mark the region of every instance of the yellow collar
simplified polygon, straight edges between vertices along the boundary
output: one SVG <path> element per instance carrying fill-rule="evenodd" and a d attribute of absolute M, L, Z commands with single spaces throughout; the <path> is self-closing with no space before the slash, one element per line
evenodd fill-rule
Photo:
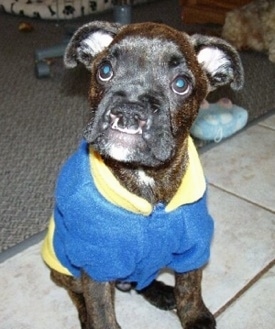
<path fill-rule="evenodd" d="M 100 155 L 90 147 L 90 159 L 91 171 L 96 187 L 103 197 L 113 204 L 135 213 L 147 216 L 151 214 L 153 210 L 153 206 L 146 200 L 130 192 L 120 184 L 111 171 L 104 163 L 104 162 Z M 165 209 L 168 212 L 172 211 L 185 204 L 189 204 L 198 201 L 203 195 L 206 188 L 206 183 L 200 161 L 195 147 L 191 137 L 188 138 L 188 147 L 189 163 L 185 175 L 183 176 L 181 184 L 177 192 L 172 199 L 167 205 Z"/>

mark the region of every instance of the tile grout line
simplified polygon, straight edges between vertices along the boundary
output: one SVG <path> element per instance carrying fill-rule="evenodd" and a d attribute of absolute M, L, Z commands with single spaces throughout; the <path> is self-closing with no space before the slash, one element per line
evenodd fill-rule
<path fill-rule="evenodd" d="M 275 259 L 274 259 L 258 273 L 239 291 L 237 292 L 235 296 L 234 296 L 227 302 L 217 311 L 214 314 L 215 318 L 217 318 L 223 313 L 235 302 L 243 295 L 257 282 L 263 277 L 263 275 L 267 273 L 271 268 L 275 266 Z"/>
<path fill-rule="evenodd" d="M 263 128 L 265 128 L 274 132 L 275 131 L 275 127 L 268 126 L 262 123 L 258 123 L 258 127 L 259 126 Z"/>
<path fill-rule="evenodd" d="M 275 211 L 271 209 L 261 205 L 255 202 L 248 199 L 237 194 L 227 190 L 213 183 L 208 182 L 208 185 L 218 189 L 222 191 L 246 202 L 252 205 L 262 209 L 269 212 L 273 214 L 275 214 Z"/>

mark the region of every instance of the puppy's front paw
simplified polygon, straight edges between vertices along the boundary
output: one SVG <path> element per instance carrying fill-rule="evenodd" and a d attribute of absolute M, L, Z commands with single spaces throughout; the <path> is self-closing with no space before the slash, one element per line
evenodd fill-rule
<path fill-rule="evenodd" d="M 215 329 L 216 327 L 216 322 L 214 316 L 209 312 L 208 314 L 204 314 L 199 317 L 195 320 L 187 323 L 185 327 L 187 329 Z"/>
<path fill-rule="evenodd" d="M 154 280 L 150 285 L 139 292 L 139 293 L 143 295 L 145 299 L 151 303 L 153 305 L 163 310 L 171 310 L 176 308 L 176 302 L 174 292 L 174 288 L 171 286 L 166 285 L 162 282 Z"/>

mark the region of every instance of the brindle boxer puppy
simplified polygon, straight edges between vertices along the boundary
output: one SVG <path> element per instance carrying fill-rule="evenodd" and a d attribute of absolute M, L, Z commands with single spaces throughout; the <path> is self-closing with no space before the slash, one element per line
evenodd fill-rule
<path fill-rule="evenodd" d="M 80 61 L 91 71 L 91 85 L 89 95 L 91 110 L 91 117 L 84 134 L 84 139 L 76 153 L 66 162 L 59 176 L 56 191 L 56 204 L 43 249 L 44 260 L 51 267 L 52 279 L 59 285 L 66 288 L 78 310 L 82 329 L 119 329 L 114 310 L 114 300 L 115 284 L 124 291 L 133 286 L 151 303 L 162 309 L 176 309 L 183 328 L 188 329 L 215 329 L 215 319 L 203 302 L 201 294 L 202 267 L 207 263 L 213 230 L 213 221 L 206 208 L 206 184 L 196 150 L 189 135 L 190 128 L 196 117 L 201 103 L 209 91 L 229 83 L 233 89 L 239 89 L 243 82 L 243 72 L 238 54 L 229 44 L 217 38 L 195 35 L 191 37 L 162 24 L 147 23 L 122 26 L 105 22 L 93 22 L 80 28 L 72 38 L 66 50 L 65 63 L 68 67 L 75 67 Z M 169 268 L 175 271 L 175 287 L 169 287 L 155 280 L 161 268 Z"/>

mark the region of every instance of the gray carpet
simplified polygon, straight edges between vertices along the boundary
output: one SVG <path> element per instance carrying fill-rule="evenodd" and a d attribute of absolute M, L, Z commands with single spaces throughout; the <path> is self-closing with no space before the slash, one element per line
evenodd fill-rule
<path fill-rule="evenodd" d="M 88 104 L 86 99 L 89 77 L 87 72 L 82 68 L 69 71 L 63 70 L 62 60 L 56 60 L 52 66 L 52 78 L 44 80 L 37 80 L 34 74 L 34 66 L 33 55 L 35 49 L 50 46 L 63 40 L 64 23 L 49 22 L 13 16 L 0 12 L 0 147 L 1 151 L 0 164 L 0 251 L 4 251 L 41 232 L 46 228 L 52 207 L 54 184 L 57 173 L 63 160 L 74 150 L 81 136 L 88 112 Z M 269 62 L 264 54 L 246 53 L 242 55 L 247 77 L 247 85 L 242 93 L 234 94 L 226 89 L 211 97 L 230 96 L 237 104 L 247 107 L 251 121 L 275 108 L 275 95 L 274 91 L 275 71 L 275 66 Z M 145 21 L 152 20 L 161 21 L 179 29 L 185 28 L 181 22 L 178 0 L 163 0 L 134 8 L 134 21 Z M 83 18 L 70 23 L 81 24 L 92 19 L 113 19 L 110 12 L 101 15 Z M 17 27 L 21 21 L 30 22 L 35 29 L 29 33 L 20 32 Z"/>

